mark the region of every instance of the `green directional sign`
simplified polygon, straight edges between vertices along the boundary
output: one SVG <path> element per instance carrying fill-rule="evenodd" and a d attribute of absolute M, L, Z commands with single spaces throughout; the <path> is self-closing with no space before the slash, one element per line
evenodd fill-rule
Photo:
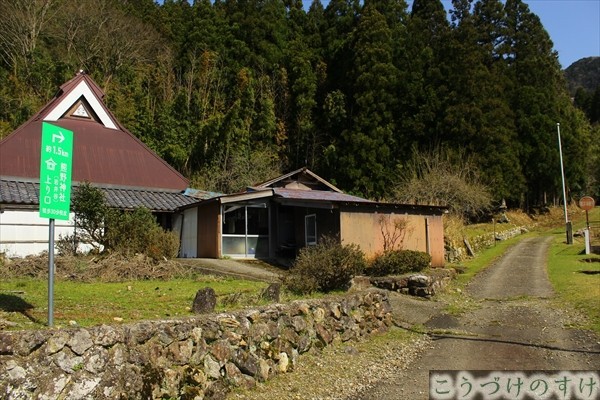
<path fill-rule="evenodd" d="M 40 217 L 45 218 L 64 220 L 69 220 L 70 206 L 72 163 L 73 132 L 58 126 L 43 122 L 42 127 L 41 154 L 40 177 L 40 206 L 39 213 Z"/>

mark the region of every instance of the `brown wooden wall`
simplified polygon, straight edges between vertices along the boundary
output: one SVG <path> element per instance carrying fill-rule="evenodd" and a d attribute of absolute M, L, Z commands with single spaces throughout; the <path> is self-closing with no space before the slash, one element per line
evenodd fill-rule
<path fill-rule="evenodd" d="M 198 207 L 198 211 L 197 215 L 198 219 L 197 225 L 198 229 L 197 256 L 200 258 L 220 258 L 221 254 L 221 243 L 220 239 L 221 235 L 221 220 L 220 203 L 216 202 L 210 202 Z"/>

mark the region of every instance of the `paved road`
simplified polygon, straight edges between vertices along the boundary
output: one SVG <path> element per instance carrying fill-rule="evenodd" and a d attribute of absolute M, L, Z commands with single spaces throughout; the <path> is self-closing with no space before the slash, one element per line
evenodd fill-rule
<path fill-rule="evenodd" d="M 560 310 L 552 305 L 553 290 L 547 278 L 545 257 L 551 238 L 529 238 L 522 241 L 508 252 L 501 260 L 476 277 L 466 290 L 479 303 L 477 308 L 457 318 L 446 314 L 436 314 L 424 324 L 434 332 L 441 332 L 434 336 L 433 347 L 424 353 L 421 359 L 414 363 L 406 370 L 398 372 L 397 378 L 381 383 L 352 399 L 369 400 L 427 399 L 429 391 L 429 370 L 600 370 L 600 339 L 591 332 L 564 328 L 578 321 L 576 312 Z"/>

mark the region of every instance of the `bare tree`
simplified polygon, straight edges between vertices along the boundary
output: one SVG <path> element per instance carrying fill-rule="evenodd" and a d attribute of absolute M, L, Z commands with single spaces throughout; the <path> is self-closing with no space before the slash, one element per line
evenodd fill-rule
<path fill-rule="evenodd" d="M 125 66 L 130 65 L 147 65 L 155 62 L 159 54 L 165 50 L 165 45 L 160 37 L 153 27 L 128 15 L 113 6 L 110 0 L 97 0 L 92 8 L 89 2 L 71 2 L 66 6 L 67 10 L 61 14 L 62 20 L 56 25 L 54 35 L 57 40 L 63 40 L 69 56 L 85 70 L 98 72 L 104 75 L 103 89 L 106 91 L 109 84 L 115 74 Z"/>
<path fill-rule="evenodd" d="M 415 150 L 411 159 L 400 174 L 396 183 L 393 196 L 394 201 L 427 205 L 447 206 L 452 213 L 462 217 L 477 216 L 490 209 L 492 201 L 492 196 L 488 187 L 483 184 L 479 177 L 479 173 L 474 161 L 464 153 L 452 154 L 442 149 L 436 149 L 429 152 L 419 152 Z"/>
<path fill-rule="evenodd" d="M 235 193 L 259 182 L 265 181 L 281 174 L 281 166 L 274 152 L 268 149 L 254 149 L 248 155 L 241 152 L 234 152 L 230 155 L 228 160 L 218 159 L 210 166 L 199 174 L 195 175 L 192 181 L 192 186 L 204 188 L 208 190 L 224 193 Z"/>
<path fill-rule="evenodd" d="M 13 72 L 16 74 L 18 67 L 22 65 L 26 68 L 28 59 L 29 60 L 36 49 L 42 32 L 46 27 L 47 22 L 54 14 L 55 5 L 63 3 L 59 0 L 11 0 L 9 1 L 0 1 L 0 58 L 9 66 L 13 68 Z"/>
<path fill-rule="evenodd" d="M 396 250 L 402 250 L 406 236 L 412 234 L 412 229 L 408 229 L 408 219 L 399 217 L 395 217 L 392 215 L 381 215 L 378 220 L 383 240 L 383 248 L 384 252 Z"/>

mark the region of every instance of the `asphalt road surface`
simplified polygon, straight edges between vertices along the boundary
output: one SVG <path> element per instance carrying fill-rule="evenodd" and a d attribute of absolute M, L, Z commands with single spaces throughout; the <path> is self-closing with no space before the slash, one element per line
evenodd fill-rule
<path fill-rule="evenodd" d="M 423 324 L 433 332 L 433 346 L 407 369 L 398 372 L 397 377 L 375 385 L 352 399 L 371 400 L 428 399 L 430 391 L 429 382 L 429 371 L 479 371 L 483 370 L 510 371 L 550 370 L 570 371 L 575 370 L 600 371 L 600 338 L 593 333 L 566 327 L 576 325 L 580 317 L 574 310 L 562 310 L 551 304 L 554 293 L 546 273 L 546 254 L 551 241 L 550 237 L 524 239 L 498 261 L 476 277 L 468 287 L 466 292 L 477 302 L 477 307 L 457 318 L 443 313 L 436 313 Z"/>

